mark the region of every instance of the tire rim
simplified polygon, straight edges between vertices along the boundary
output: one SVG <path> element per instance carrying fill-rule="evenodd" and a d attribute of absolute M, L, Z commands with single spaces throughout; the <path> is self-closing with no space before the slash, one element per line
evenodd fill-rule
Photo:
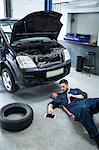
<path fill-rule="evenodd" d="M 2 77 L 3 83 L 7 90 L 10 91 L 12 87 L 12 82 L 10 77 L 8 73 L 7 72 L 3 72 Z"/>

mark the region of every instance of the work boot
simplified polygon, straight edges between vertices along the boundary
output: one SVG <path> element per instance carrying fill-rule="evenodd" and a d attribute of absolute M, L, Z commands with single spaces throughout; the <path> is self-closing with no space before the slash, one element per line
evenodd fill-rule
<path fill-rule="evenodd" d="M 98 149 L 99 149 L 99 137 L 98 135 L 95 139 Z"/>

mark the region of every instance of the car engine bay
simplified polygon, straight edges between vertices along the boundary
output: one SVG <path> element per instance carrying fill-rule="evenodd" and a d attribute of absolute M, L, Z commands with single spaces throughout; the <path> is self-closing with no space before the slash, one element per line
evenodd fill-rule
<path fill-rule="evenodd" d="M 38 68 L 49 67 L 53 65 L 57 65 L 63 62 L 62 50 L 63 48 L 60 44 L 56 42 L 54 43 L 55 42 L 48 43 L 40 42 L 36 42 L 32 43 L 32 42 L 27 43 L 27 42 L 23 44 L 22 42 L 17 42 L 13 44 L 12 45 L 12 46 L 15 52 L 17 52 L 17 55 L 25 56 L 29 56 L 37 66 Z"/>

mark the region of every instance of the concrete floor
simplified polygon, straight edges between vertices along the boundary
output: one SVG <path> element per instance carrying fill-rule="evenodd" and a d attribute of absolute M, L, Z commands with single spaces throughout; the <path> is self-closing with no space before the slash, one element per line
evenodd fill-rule
<path fill-rule="evenodd" d="M 18 132 L 9 132 L 0 128 L 0 150 L 53 150 L 97 150 L 97 148 L 95 142 L 89 138 L 88 134 L 79 122 L 73 121 L 61 110 L 56 108 L 55 112 L 57 116 L 56 119 L 44 118 L 44 115 L 46 111 L 47 104 L 51 101 L 50 96 L 51 92 L 53 91 L 57 91 L 59 88 L 57 82 L 56 83 L 40 87 L 30 88 L 26 89 L 22 89 L 17 92 L 13 94 L 7 93 L 5 89 L 2 84 L 1 77 L 0 79 L 0 108 L 7 104 L 15 102 L 19 102 L 28 104 L 33 108 L 34 112 L 34 119 L 31 125 L 26 129 L 22 131 Z M 74 68 L 73 69 L 72 67 L 71 72 L 68 76 L 65 77 L 67 78 L 71 87 L 77 87 L 88 92 L 89 93 L 89 97 L 99 97 L 99 76 L 91 75 L 91 77 L 88 76 L 88 74 L 76 72 Z M 94 114 L 94 119 L 97 126 L 98 127 L 99 127 L 98 114 L 96 114 L 95 116 Z"/>

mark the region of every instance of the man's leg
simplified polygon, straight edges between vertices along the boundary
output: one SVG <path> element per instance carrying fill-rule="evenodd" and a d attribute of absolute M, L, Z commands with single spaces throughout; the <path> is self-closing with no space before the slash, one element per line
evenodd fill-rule
<path fill-rule="evenodd" d="M 88 98 L 90 99 L 86 99 L 86 104 L 89 109 L 90 107 L 91 112 L 94 114 L 99 112 L 99 98 Z"/>
<path fill-rule="evenodd" d="M 99 136 L 99 134 L 98 129 L 97 129 L 95 124 L 93 120 L 93 115 L 88 107 L 83 107 L 81 108 L 80 117 L 78 118 L 79 120 L 88 132 L 90 137 L 93 138 L 97 138 L 95 137 Z"/>
<path fill-rule="evenodd" d="M 99 150 L 99 134 L 98 129 L 97 129 L 95 124 L 93 120 L 93 114 L 91 113 L 89 108 L 88 107 L 86 108 L 82 108 L 81 110 L 81 114 L 79 120 L 88 132 L 90 137 L 91 137 L 92 139 L 93 137 L 96 142 L 98 148 Z"/>
<path fill-rule="evenodd" d="M 80 101 L 78 102 L 73 103 L 75 104 L 71 104 L 67 107 L 69 111 L 73 113 L 75 115 L 76 119 L 77 120 L 81 122 L 81 123 L 85 128 L 89 134 L 90 137 L 93 138 L 94 138 L 98 135 L 99 135 L 98 131 L 95 124 L 94 125 L 93 119 L 93 115 L 91 111 L 90 112 L 90 108 L 88 108 L 86 104 L 85 104 L 82 100 L 80 104 Z"/>
<path fill-rule="evenodd" d="M 85 99 L 87 100 L 77 101 L 75 102 L 70 104 L 68 107 L 69 111 L 73 113 L 78 121 L 80 121 L 84 127 L 85 127 L 88 132 L 90 137 L 93 138 L 97 137 L 99 134 L 98 129 L 97 129 L 95 124 L 93 120 L 93 114 L 96 113 L 97 113 L 99 106 L 98 108 L 99 104 L 99 99 Z"/>

